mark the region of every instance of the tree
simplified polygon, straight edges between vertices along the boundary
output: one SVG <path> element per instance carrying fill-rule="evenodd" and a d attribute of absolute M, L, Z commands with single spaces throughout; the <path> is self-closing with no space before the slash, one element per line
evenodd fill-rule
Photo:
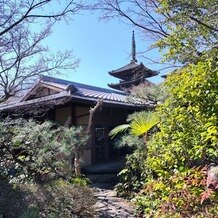
<path fill-rule="evenodd" d="M 52 123 L 47 121 L 41 124 L 32 120 L 26 121 L 28 120 L 19 119 L 19 120 L 0 122 L 0 147 L 1 149 L 0 156 L 1 176 L 4 176 L 10 179 L 27 180 L 33 179 L 35 181 L 40 183 L 60 177 L 68 177 L 74 175 L 72 157 L 73 159 L 75 148 L 87 144 L 88 136 L 81 134 L 83 128 L 77 127 L 72 127 L 68 129 L 64 127 L 57 127 Z"/>
<path fill-rule="evenodd" d="M 204 56 L 198 63 L 189 65 L 168 77 L 165 85 L 168 89 L 169 96 L 165 102 L 157 107 L 157 111 L 160 117 L 159 132 L 153 135 L 147 146 L 147 157 L 144 163 L 144 168 L 151 172 L 147 176 L 147 181 L 144 185 L 143 194 L 136 200 L 139 207 L 147 216 L 162 216 L 163 214 L 172 217 L 177 217 L 182 216 L 186 217 L 193 216 L 211 217 L 217 213 L 217 203 L 218 199 L 216 193 L 208 191 L 206 187 L 205 167 L 211 163 L 217 163 L 218 157 L 217 149 L 218 147 L 218 129 L 217 125 L 218 117 L 218 78 L 217 51 L 213 54 L 209 54 L 210 58 Z"/>
<path fill-rule="evenodd" d="M 68 16 L 73 13 L 74 14 L 84 7 L 84 1 L 68 0 L 62 2 L 58 2 L 53 0 L 46 0 L 42 1 L 38 0 L 21 0 L 14 2 L 8 2 L 7 0 L 3 0 L 1 3 L 1 23 L 0 28 L 1 26 L 0 36 L 2 37 L 9 32 L 14 28 L 20 24 L 33 23 L 40 19 L 44 19 L 45 23 L 50 22 L 55 22 L 67 17 Z M 49 10 L 49 8 L 54 8 L 55 5 L 57 10 L 53 11 Z M 59 4 L 57 8 L 57 3 Z"/>
<path fill-rule="evenodd" d="M 146 171 L 143 164 L 144 160 L 147 156 L 146 150 L 147 150 L 148 133 L 152 128 L 158 124 L 159 120 L 157 113 L 153 112 L 142 111 L 140 112 L 136 112 L 128 117 L 129 124 L 125 124 L 118 126 L 111 130 L 110 136 L 114 137 L 120 133 L 127 132 L 127 134 L 123 135 L 119 140 L 117 144 L 120 147 L 127 146 L 132 148 L 135 150 L 131 154 L 126 156 L 125 168 L 118 174 L 120 183 L 116 184 L 116 189 L 120 196 L 125 197 L 132 197 L 134 192 L 135 193 L 141 188 L 146 177 Z"/>
<path fill-rule="evenodd" d="M 149 143 L 149 156 L 148 161 L 153 170 L 160 174 L 165 171 L 183 170 L 186 168 L 206 165 L 212 162 L 217 162 L 218 158 L 217 148 L 218 136 L 217 122 L 218 120 L 218 68 L 216 59 L 217 51 L 213 55 L 214 58 L 207 59 L 206 57 L 201 59 L 206 59 L 201 61 L 194 65 L 189 65 L 178 72 L 171 75 L 166 81 L 165 87 L 167 87 L 169 95 L 167 99 L 163 104 L 158 106 L 157 111 L 160 115 L 159 132 L 155 134 L 153 139 Z"/>
<path fill-rule="evenodd" d="M 71 50 L 55 54 L 49 53 L 48 47 L 42 45 L 43 40 L 50 35 L 52 26 L 58 21 L 70 19 L 71 15 L 76 13 L 84 7 L 84 1 L 68 0 L 60 2 L 53 0 L 47 0 L 43 1 L 37 0 L 29 0 L 9 1 L 3 0 L 0 4 L 1 19 L 0 24 L 0 83 L 1 97 L 0 101 L 6 101 L 9 97 L 14 95 L 28 85 L 35 76 L 45 73 L 49 73 L 60 72 L 61 70 L 74 69 L 78 66 L 78 62 L 73 55 Z"/>
<path fill-rule="evenodd" d="M 152 107 L 154 108 L 157 104 L 161 103 L 166 99 L 166 95 L 167 95 L 162 84 L 155 84 L 149 85 L 145 83 L 141 83 L 141 84 L 137 86 L 133 86 L 131 90 L 130 94 L 128 97 L 128 101 L 132 103 L 136 102 L 137 101 L 146 106 L 145 107 L 145 108 L 148 107 L 149 104 L 152 109 Z"/>
<path fill-rule="evenodd" d="M 155 0 L 148 0 L 144 1 L 136 0 L 131 1 L 111 0 L 107 0 L 99 1 L 92 7 L 102 11 L 102 18 L 108 19 L 113 18 L 119 18 L 132 25 L 142 32 L 146 39 L 148 37 L 153 38 L 154 42 L 153 47 L 157 47 L 164 53 L 165 61 L 171 61 L 171 60 L 185 64 L 190 62 L 194 62 L 197 58 L 201 56 L 203 52 L 209 50 L 215 46 L 217 46 L 218 34 L 218 22 L 217 5 L 215 0 L 197 1 L 193 0 L 191 1 L 187 0 L 183 1 L 169 0 L 163 0 L 159 1 Z"/>
<path fill-rule="evenodd" d="M 101 99 L 99 99 L 94 107 L 89 109 L 89 120 L 86 129 L 79 128 L 79 132 L 76 131 L 77 129 L 73 127 L 72 126 L 72 117 L 70 116 L 64 125 L 69 129 L 65 130 L 65 135 L 66 143 L 69 145 L 71 145 L 73 157 L 74 170 L 76 178 L 77 177 L 81 177 L 81 166 L 82 160 L 84 153 L 85 147 L 90 134 L 91 128 L 91 127 L 93 124 L 93 117 L 96 111 L 102 108 L 103 100 Z"/>

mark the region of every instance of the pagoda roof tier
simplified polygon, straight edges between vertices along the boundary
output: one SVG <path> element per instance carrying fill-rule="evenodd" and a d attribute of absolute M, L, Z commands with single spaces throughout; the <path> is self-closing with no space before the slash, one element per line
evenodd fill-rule
<path fill-rule="evenodd" d="M 144 66 L 143 63 L 137 63 L 137 61 L 131 61 L 130 63 L 116 70 L 113 70 L 109 72 L 110 75 L 123 80 L 128 80 L 135 74 L 140 73 L 141 76 L 143 74 L 145 78 L 147 78 L 158 75 L 159 73 L 156 71 L 154 71 Z"/>
<path fill-rule="evenodd" d="M 132 86 L 136 86 L 142 83 L 145 83 L 149 85 L 153 85 L 153 83 L 149 81 L 144 78 L 141 77 L 130 81 L 121 81 L 118 83 L 114 83 L 108 84 L 109 87 L 114 89 L 124 91 L 124 90 L 132 87 Z"/>

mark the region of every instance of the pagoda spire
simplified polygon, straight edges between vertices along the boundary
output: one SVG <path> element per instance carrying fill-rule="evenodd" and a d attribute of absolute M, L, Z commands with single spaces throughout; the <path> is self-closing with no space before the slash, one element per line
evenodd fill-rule
<path fill-rule="evenodd" d="M 135 38 L 134 31 L 132 31 L 132 58 L 131 62 L 137 62 L 136 55 L 136 47 Z"/>

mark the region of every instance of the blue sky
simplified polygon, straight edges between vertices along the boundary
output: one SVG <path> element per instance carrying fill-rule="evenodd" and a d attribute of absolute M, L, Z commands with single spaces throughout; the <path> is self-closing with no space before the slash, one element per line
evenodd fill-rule
<path fill-rule="evenodd" d="M 135 30 L 136 46 L 137 52 L 141 52 L 147 49 L 150 43 L 149 40 L 143 41 L 140 33 L 131 26 L 125 24 L 119 20 L 99 21 L 98 15 L 85 12 L 81 15 L 76 15 L 73 20 L 67 23 L 63 22 L 55 25 L 52 35 L 46 42 L 52 51 L 58 50 L 73 49 L 75 56 L 81 60 L 78 68 L 74 71 L 69 72 L 65 75 L 62 75 L 61 78 L 71 80 L 76 82 L 88 84 L 101 87 L 108 88 L 107 83 L 114 83 L 118 82 L 118 79 L 114 78 L 108 74 L 108 71 L 114 70 L 123 66 L 129 63 L 131 59 L 130 55 L 131 51 L 131 47 L 132 31 Z M 150 63 L 145 59 L 139 57 L 139 55 L 137 56 L 138 62 L 143 62 L 144 65 L 154 70 L 158 70 L 158 66 Z M 160 54 L 154 52 L 148 57 L 153 58 L 157 58 Z M 154 82 L 159 82 L 163 80 L 159 76 L 151 80 Z"/>

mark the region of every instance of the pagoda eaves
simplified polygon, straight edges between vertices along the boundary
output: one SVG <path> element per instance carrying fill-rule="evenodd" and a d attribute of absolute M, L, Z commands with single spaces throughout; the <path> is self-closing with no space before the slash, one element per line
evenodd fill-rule
<path fill-rule="evenodd" d="M 154 71 L 144 66 L 143 63 L 140 63 L 140 64 L 136 62 L 130 62 L 130 63 L 116 70 L 113 70 L 109 72 L 110 75 L 123 80 L 131 78 L 137 73 L 140 73 L 140 75 L 144 75 L 145 78 L 147 78 L 158 75 L 158 72 L 156 71 Z"/>
<path fill-rule="evenodd" d="M 148 84 L 150 83 L 146 78 L 152 77 L 157 75 L 160 74 L 156 71 L 154 71 L 144 66 L 143 63 L 138 63 L 136 57 L 136 49 L 134 32 L 133 30 L 132 41 L 132 59 L 130 63 L 122 67 L 117 69 L 118 70 L 113 70 L 109 72 L 108 73 L 112 76 L 120 79 L 119 83 L 112 84 L 108 84 L 109 87 L 112 88 L 119 90 L 123 90 L 121 91 L 127 90 L 133 86 L 136 86 L 140 84 L 141 83 L 147 82 Z"/>
<path fill-rule="evenodd" d="M 137 78 L 133 80 L 129 81 L 121 81 L 118 83 L 112 83 L 108 84 L 109 87 L 117 90 L 125 91 L 130 88 L 132 88 L 132 86 L 136 86 L 142 83 L 146 83 L 148 85 L 154 85 L 153 83 L 142 77 L 141 78 Z"/>

